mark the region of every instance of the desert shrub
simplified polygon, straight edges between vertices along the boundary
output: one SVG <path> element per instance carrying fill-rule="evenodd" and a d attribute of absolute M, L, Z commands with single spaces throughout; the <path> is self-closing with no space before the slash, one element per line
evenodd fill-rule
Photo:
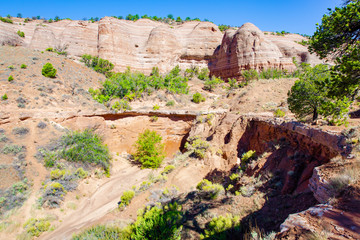
<path fill-rule="evenodd" d="M 199 136 L 193 136 L 195 137 L 190 137 L 185 145 L 185 148 L 189 151 L 191 151 L 194 156 L 200 159 L 203 159 L 207 150 L 210 146 L 210 145 L 207 141 L 201 140 Z"/>
<path fill-rule="evenodd" d="M 160 106 L 156 104 L 156 105 L 153 106 L 153 110 L 159 110 L 160 108 Z"/>
<path fill-rule="evenodd" d="M 9 83 L 10 82 L 14 80 L 14 78 L 11 74 L 8 78 Z"/>
<path fill-rule="evenodd" d="M 57 154 L 54 152 L 48 151 L 50 152 L 45 152 L 44 155 L 44 163 L 45 167 L 53 167 L 55 165 L 57 158 Z"/>
<path fill-rule="evenodd" d="M 82 132 L 70 132 L 66 135 L 61 138 L 61 149 L 59 152 L 59 157 L 71 162 L 81 162 L 94 164 L 99 165 L 107 172 L 109 171 L 109 166 L 110 156 L 108 148 L 102 144 L 101 138 L 90 130 L 85 130 Z"/>
<path fill-rule="evenodd" d="M 200 80 L 205 80 L 209 78 L 209 69 L 207 68 L 202 68 L 199 72 L 197 76 Z"/>
<path fill-rule="evenodd" d="M 189 78 L 190 79 L 199 74 L 199 68 L 197 66 L 193 66 L 190 68 L 185 70 L 185 76 Z"/>
<path fill-rule="evenodd" d="M 27 65 L 23 64 L 21 64 L 21 69 L 26 69 L 27 67 Z"/>
<path fill-rule="evenodd" d="M 107 226 L 99 225 L 86 230 L 83 232 L 72 237 L 72 240 L 88 240 L 92 239 L 113 240 L 125 239 L 129 239 L 129 235 L 126 231 L 115 226 Z"/>
<path fill-rule="evenodd" d="M 140 133 L 138 139 L 135 144 L 136 152 L 134 155 L 134 159 L 142 164 L 142 168 L 158 168 L 161 164 L 165 156 L 164 153 L 164 146 L 161 142 L 162 138 L 156 131 L 151 131 L 147 129 L 142 133 Z"/>
<path fill-rule="evenodd" d="M 180 240 L 182 227 L 181 221 L 182 217 L 181 206 L 176 203 L 172 203 L 161 207 L 161 206 L 148 207 L 143 211 L 139 213 L 136 221 L 130 226 L 131 230 L 131 235 L 130 239 L 136 240 L 151 239 L 161 239 L 165 240 L 167 239 Z"/>
<path fill-rule="evenodd" d="M 277 117 L 284 117 L 285 116 L 285 112 L 280 109 L 276 109 L 274 113 L 274 116 Z"/>
<path fill-rule="evenodd" d="M 60 204 L 62 200 L 63 200 L 66 193 L 66 191 L 61 183 L 57 182 L 52 182 L 44 186 L 43 192 L 41 200 L 41 205 L 44 205 L 51 208 L 59 207 Z"/>
<path fill-rule="evenodd" d="M 83 179 L 88 177 L 89 175 L 89 173 L 82 168 L 81 167 L 79 168 L 75 171 L 75 175 L 80 178 Z"/>
<path fill-rule="evenodd" d="M 25 177 L 25 179 L 19 182 L 15 183 L 9 188 L 1 191 L 0 206 L 0 216 L 12 209 L 20 206 L 23 204 L 27 197 L 29 192 L 29 185 L 27 180 Z"/>
<path fill-rule="evenodd" d="M 167 106 L 174 106 L 175 105 L 175 101 L 173 100 L 171 100 L 167 102 L 166 105 Z"/>
<path fill-rule="evenodd" d="M 131 106 L 130 106 L 128 101 L 124 99 L 120 99 L 122 100 L 117 101 L 113 104 L 111 108 L 116 111 L 122 111 L 131 110 Z"/>
<path fill-rule="evenodd" d="M 45 51 L 52 52 L 54 52 L 54 49 L 51 47 L 47 48 L 46 47 Z"/>
<path fill-rule="evenodd" d="M 22 37 L 23 39 L 25 37 L 25 33 L 20 31 L 19 29 L 17 32 L 18 36 Z"/>
<path fill-rule="evenodd" d="M 219 30 L 222 32 L 224 32 L 228 29 L 230 29 L 230 26 L 228 25 L 220 24 L 222 25 L 218 25 Z"/>
<path fill-rule="evenodd" d="M 339 194 L 350 184 L 351 180 L 351 178 L 347 175 L 341 174 L 343 175 L 338 175 L 330 179 L 328 183 L 327 187 L 330 191 L 331 192 L 333 197 L 338 197 Z"/>
<path fill-rule="evenodd" d="M 109 61 L 98 57 L 86 54 L 84 55 L 83 55 L 81 60 L 86 66 L 91 68 L 95 71 L 106 75 L 107 73 L 108 75 L 113 68 L 114 68 L 114 64 Z"/>
<path fill-rule="evenodd" d="M 25 148 L 24 146 L 14 145 L 5 145 L 2 150 L 3 155 L 4 154 L 8 154 L 13 153 L 11 154 L 15 155 L 23 151 Z"/>
<path fill-rule="evenodd" d="M 7 23 L 13 24 L 13 21 L 11 19 L 7 18 L 0 17 L 0 21 Z"/>
<path fill-rule="evenodd" d="M 201 96 L 203 95 L 201 94 L 197 92 L 197 93 L 194 94 L 192 98 L 192 100 L 194 103 L 198 103 L 203 102 L 206 100 L 205 97 Z"/>
<path fill-rule="evenodd" d="M 3 100 L 7 100 L 8 98 L 7 94 L 5 92 L 5 94 L 1 96 L 2 101 Z"/>
<path fill-rule="evenodd" d="M 4 135 L 6 134 L 1 134 L 0 137 L 0 142 L 7 142 L 9 139 Z"/>
<path fill-rule="evenodd" d="M 245 170 L 246 168 L 246 166 L 251 159 L 255 159 L 256 157 L 256 151 L 252 150 L 250 150 L 242 154 L 241 160 L 240 167 L 241 170 Z"/>
<path fill-rule="evenodd" d="M 235 233 L 240 232 L 241 228 L 240 227 L 240 217 L 236 216 L 231 216 L 233 215 L 229 214 L 225 216 L 214 217 L 208 224 L 207 224 L 203 234 L 200 235 L 200 239 L 227 239 L 232 237 Z"/>
<path fill-rule="evenodd" d="M 50 174 L 50 179 L 53 180 L 57 180 L 63 178 L 67 172 L 67 171 L 63 169 L 64 170 L 57 169 L 55 169 L 51 171 Z"/>
<path fill-rule="evenodd" d="M 143 73 L 137 72 L 131 72 L 129 68 L 125 73 L 120 73 L 112 74 L 106 81 L 102 83 L 102 88 L 97 90 L 89 89 L 89 91 L 95 100 L 101 103 L 104 103 L 108 101 L 112 98 L 118 98 L 122 99 L 125 98 L 130 101 L 136 98 L 141 98 L 143 94 L 149 95 L 155 91 L 162 89 L 172 93 L 181 94 L 188 94 L 188 79 L 179 75 L 180 68 L 177 66 L 166 75 L 164 76 L 160 76 L 157 74 L 152 74 L 149 76 L 144 75 Z"/>
<path fill-rule="evenodd" d="M 200 193 L 204 198 L 211 199 L 215 199 L 219 196 L 223 194 L 224 194 L 225 191 L 223 186 L 219 184 L 214 184 L 210 181 L 206 179 L 204 179 L 200 182 L 199 182 L 196 188 L 200 191 Z"/>
<path fill-rule="evenodd" d="M 38 237 L 42 234 L 41 233 L 48 231 L 51 225 L 50 222 L 46 219 L 37 219 L 31 218 L 24 224 L 24 228 L 28 234 L 29 232 L 29 234 L 34 237 Z"/>
<path fill-rule="evenodd" d="M 207 79 L 204 84 L 204 90 L 207 90 L 211 92 L 212 91 L 222 83 L 224 82 L 221 79 L 214 76 L 212 76 L 211 79 Z"/>
<path fill-rule="evenodd" d="M 57 77 L 56 76 L 56 73 L 57 71 L 53 66 L 51 63 L 47 63 L 43 66 L 42 71 L 42 75 L 46 77 L 53 78 Z"/>
<path fill-rule="evenodd" d="M 259 75 L 257 71 L 255 69 L 252 69 L 248 70 L 242 70 L 241 72 L 242 78 L 243 76 L 245 80 L 248 81 L 256 79 L 259 79 Z"/>
<path fill-rule="evenodd" d="M 41 123 L 40 121 L 37 125 L 38 128 L 43 129 L 47 127 L 47 124 L 41 121 Z"/>
<path fill-rule="evenodd" d="M 168 167 L 167 165 L 161 173 L 162 174 L 167 174 L 171 172 L 175 169 L 175 166 L 173 165 L 168 165 Z"/>
<path fill-rule="evenodd" d="M 123 192 L 123 193 L 121 197 L 121 203 L 119 204 L 119 208 L 125 207 L 125 206 L 129 205 L 131 201 L 134 197 L 135 196 L 135 192 L 131 190 L 130 190 Z"/>
<path fill-rule="evenodd" d="M 29 129 L 25 127 L 17 127 L 13 129 L 12 128 L 12 133 L 15 135 L 25 135 L 29 133 Z"/>
<path fill-rule="evenodd" d="M 12 65 L 11 65 L 7 67 L 12 70 L 16 68 Z"/>

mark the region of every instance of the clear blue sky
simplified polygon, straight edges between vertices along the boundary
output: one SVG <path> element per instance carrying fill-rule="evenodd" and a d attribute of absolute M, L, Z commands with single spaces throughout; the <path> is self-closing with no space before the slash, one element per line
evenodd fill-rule
<path fill-rule="evenodd" d="M 109 1 L 103 0 L 89 0 L 85 1 L 81 0 L 19 0 L 13 1 L 1 0 L 0 15 L 5 16 L 8 14 L 15 16 L 20 13 L 25 17 L 40 16 L 48 19 L 57 16 L 61 18 L 81 19 L 85 17 L 123 16 L 124 18 L 128 13 L 135 14 L 163 17 L 172 14 L 176 17 L 179 16 L 184 19 L 188 16 L 192 18 L 198 17 L 202 20 L 206 18 L 217 24 L 225 24 L 235 26 L 240 26 L 246 22 L 251 22 L 258 26 L 262 31 L 280 31 L 284 30 L 294 33 L 301 33 L 312 35 L 316 28 L 315 24 L 320 23 L 323 14 L 327 13 L 327 8 L 333 8 L 342 4 L 342 0 L 279 0 L 275 1 L 267 0 L 240 0 L 236 1 L 192 0 L 164 1 L 152 0 L 135 0 L 129 1 L 113 0 Z"/>

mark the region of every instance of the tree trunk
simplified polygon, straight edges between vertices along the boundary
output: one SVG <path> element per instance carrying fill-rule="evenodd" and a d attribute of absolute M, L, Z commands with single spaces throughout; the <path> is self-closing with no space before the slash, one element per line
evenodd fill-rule
<path fill-rule="evenodd" d="M 317 120 L 318 116 L 317 107 L 315 107 L 313 111 L 313 121 Z"/>

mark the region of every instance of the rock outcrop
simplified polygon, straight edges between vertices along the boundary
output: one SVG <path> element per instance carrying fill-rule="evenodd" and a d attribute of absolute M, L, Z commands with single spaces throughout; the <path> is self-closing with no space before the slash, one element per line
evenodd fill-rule
<path fill-rule="evenodd" d="M 13 18 L 14 24 L 0 22 L 0 44 L 20 45 L 42 51 L 49 47 L 56 48 L 66 48 L 68 55 L 77 58 L 84 54 L 88 54 L 95 55 L 108 60 L 114 63 L 116 71 L 124 71 L 129 66 L 134 70 L 150 73 L 154 66 L 158 66 L 161 72 L 167 72 L 178 64 L 182 68 L 188 68 L 192 65 L 196 65 L 200 67 L 206 67 L 208 62 L 216 48 L 220 44 L 222 36 L 221 32 L 215 24 L 208 22 L 189 21 L 179 25 L 171 25 L 146 19 L 142 19 L 135 21 L 120 20 L 110 17 L 106 17 L 97 22 L 93 23 L 86 21 L 78 21 L 64 20 L 52 23 L 45 23 L 41 20 L 31 21 L 27 23 L 23 23 L 23 19 Z M 25 32 L 25 38 L 21 38 L 15 33 L 19 30 Z"/>
<path fill-rule="evenodd" d="M 241 78 L 241 71 L 244 70 L 255 69 L 258 71 L 265 69 L 272 69 L 272 68 L 292 71 L 296 68 L 291 58 L 295 57 L 299 62 L 318 63 L 321 61 L 316 57 L 308 53 L 307 48 L 295 42 L 296 41 L 300 42 L 305 39 L 299 35 L 291 34 L 284 36 L 279 36 L 265 35 L 261 30 L 251 23 L 246 23 L 237 30 L 227 30 L 224 36 L 220 47 L 217 48 L 212 59 L 211 59 L 209 63 L 210 74 L 226 79 L 229 78 Z"/>

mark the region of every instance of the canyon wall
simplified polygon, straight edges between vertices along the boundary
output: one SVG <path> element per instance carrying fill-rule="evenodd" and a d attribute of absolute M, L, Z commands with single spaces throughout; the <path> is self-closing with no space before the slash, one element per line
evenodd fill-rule
<path fill-rule="evenodd" d="M 307 62 L 313 64 L 321 62 L 318 58 L 308 52 L 307 47 L 298 43 L 306 38 L 296 34 L 288 34 L 284 36 L 278 36 L 263 32 L 251 23 L 247 23 L 237 30 L 229 29 L 223 34 L 214 23 L 208 22 L 191 21 L 172 25 L 146 19 L 142 19 L 135 21 L 120 20 L 112 17 L 104 17 L 98 22 L 94 22 L 75 20 L 62 20 L 57 22 L 49 23 L 39 20 L 33 20 L 26 23 L 21 18 L 12 18 L 14 24 L 0 22 L 0 45 L 5 45 L 23 46 L 42 51 L 49 47 L 56 48 L 62 48 L 67 47 L 66 51 L 70 57 L 78 59 L 84 54 L 91 54 L 108 60 L 115 64 L 115 71 L 125 71 L 128 66 L 132 69 L 149 74 L 154 66 L 159 67 L 160 72 L 165 73 L 177 65 L 184 69 L 192 66 L 209 67 L 211 74 L 225 79 L 230 78 L 241 78 L 241 71 L 245 69 L 254 69 L 259 70 L 271 68 L 294 70 L 296 66 L 291 62 L 294 56 L 298 62 Z M 15 33 L 20 30 L 26 34 L 23 39 Z"/>

